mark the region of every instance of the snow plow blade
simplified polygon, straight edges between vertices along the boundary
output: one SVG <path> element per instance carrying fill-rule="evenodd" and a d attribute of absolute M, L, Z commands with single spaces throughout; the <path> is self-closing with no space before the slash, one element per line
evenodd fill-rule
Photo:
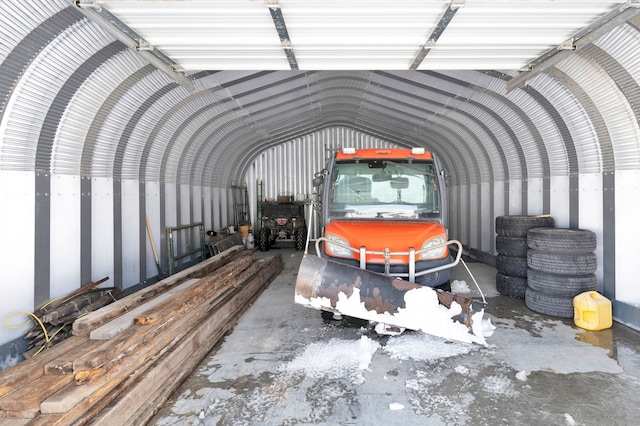
<path fill-rule="evenodd" d="M 430 334 L 462 341 L 485 344 L 482 320 L 485 303 L 449 292 L 434 289 L 382 274 L 354 267 L 305 253 L 298 272 L 295 290 L 295 302 L 308 307 L 372 321 L 404 329 L 419 330 Z"/>

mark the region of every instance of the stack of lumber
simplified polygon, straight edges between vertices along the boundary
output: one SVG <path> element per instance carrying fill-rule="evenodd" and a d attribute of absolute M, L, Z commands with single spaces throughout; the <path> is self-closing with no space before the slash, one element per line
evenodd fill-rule
<path fill-rule="evenodd" d="M 149 421 L 169 397 L 193 371 L 220 339 L 234 327 L 237 320 L 266 286 L 283 269 L 282 255 L 256 261 L 243 246 L 235 246 L 214 257 L 76 320 L 73 324 L 73 336 L 36 356 L 0 373 L 0 425 L 142 425 Z"/>
<path fill-rule="evenodd" d="M 72 335 L 72 323 L 80 316 L 88 312 L 94 311 L 115 301 L 121 290 L 113 288 L 102 288 L 98 286 L 110 278 L 106 277 L 100 280 L 88 283 L 66 296 L 54 300 L 37 309 L 33 314 L 39 319 L 27 333 L 25 338 L 28 342 L 27 350 L 24 354 L 25 358 L 29 358 L 45 349 L 47 349 Z"/>

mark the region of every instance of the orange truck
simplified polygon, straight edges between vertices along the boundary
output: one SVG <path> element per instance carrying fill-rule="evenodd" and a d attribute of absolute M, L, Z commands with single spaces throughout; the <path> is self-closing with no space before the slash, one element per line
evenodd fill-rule
<path fill-rule="evenodd" d="M 386 332 L 408 328 L 450 338 L 483 342 L 478 333 L 485 304 L 450 292 L 450 270 L 460 261 L 463 246 L 457 241 L 448 239 L 446 224 L 447 214 L 443 175 L 436 159 L 423 149 L 357 149 L 347 148 L 335 153 L 324 170 L 315 175 L 314 186 L 322 186 L 322 237 L 315 240 L 316 256 L 305 252 L 296 279 L 295 302 L 321 311 L 324 318 L 334 318 L 334 314 L 364 319 L 376 324 L 376 332 Z M 457 336 L 444 333 L 452 321 L 457 324 L 450 330 L 461 330 Z M 448 250 L 451 244 L 457 245 L 455 258 Z M 440 304 L 447 308 L 445 313 L 440 308 Z"/>
<path fill-rule="evenodd" d="M 320 256 L 346 264 L 406 280 L 413 283 L 449 291 L 450 269 L 454 262 L 446 244 L 448 240 L 446 225 L 447 216 L 443 174 L 439 172 L 437 160 L 422 148 L 406 149 L 361 149 L 345 148 L 332 157 L 316 183 L 323 183 L 322 200 L 323 246 Z"/>

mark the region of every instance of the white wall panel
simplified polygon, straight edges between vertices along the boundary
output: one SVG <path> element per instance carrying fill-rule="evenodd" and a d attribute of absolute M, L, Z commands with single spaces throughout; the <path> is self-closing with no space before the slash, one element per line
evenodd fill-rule
<path fill-rule="evenodd" d="M 162 263 L 161 256 L 162 251 L 161 242 L 164 241 L 164 230 L 160 228 L 160 183 L 156 181 L 154 182 L 146 182 L 145 186 L 146 192 L 145 198 L 146 204 L 146 212 L 154 242 L 160 262 Z M 157 267 L 153 253 L 150 240 L 147 231 L 145 260 L 146 262 L 146 278 L 157 275 Z"/>
<path fill-rule="evenodd" d="M 112 279 L 106 283 L 113 286 L 114 268 L 114 224 L 113 201 L 113 180 L 110 178 L 93 178 L 92 183 L 91 210 L 92 221 L 91 225 L 92 229 L 91 233 L 92 249 L 92 280 L 98 280 L 107 276 Z"/>
<path fill-rule="evenodd" d="M 469 185 L 468 206 L 468 212 L 465 213 L 469 218 L 469 232 L 467 244 L 472 247 L 478 248 L 480 237 L 480 229 L 478 225 L 478 219 L 481 214 L 479 196 L 479 185 L 474 183 Z"/>
<path fill-rule="evenodd" d="M 552 176 L 550 182 L 551 200 L 550 211 L 550 215 L 554 218 L 555 226 L 559 228 L 565 227 L 569 227 L 570 223 L 569 201 L 570 189 L 569 176 Z"/>
<path fill-rule="evenodd" d="M 164 201 L 165 215 L 165 223 L 166 227 L 175 227 L 179 225 L 177 222 L 177 213 L 176 209 L 178 205 L 177 200 L 177 196 L 176 185 L 172 183 L 164 183 L 165 197 Z"/>
<path fill-rule="evenodd" d="M 492 214 L 491 207 L 491 183 L 485 182 L 480 184 L 480 202 L 479 213 L 481 217 L 480 224 L 480 231 L 481 244 L 477 248 L 488 253 L 490 253 L 494 236 L 491 231 L 495 219 Z"/>
<path fill-rule="evenodd" d="M 508 214 L 511 215 L 528 214 L 522 211 L 522 180 L 518 179 L 514 179 L 509 181 L 509 192 L 508 196 L 509 204 L 509 210 Z"/>
<path fill-rule="evenodd" d="M 458 240 L 465 245 L 469 245 L 470 241 L 469 234 L 468 220 L 469 214 L 469 200 L 468 196 L 469 190 L 468 185 L 460 185 L 458 189 L 459 195 L 458 193 L 459 198 L 457 206 L 457 210 L 454 216 L 460 218 L 459 224 L 459 228 L 455 237 L 454 238 Z"/>
<path fill-rule="evenodd" d="M 509 214 L 505 209 L 505 198 L 507 194 L 504 181 L 495 181 L 494 184 L 494 213 L 495 217 L 501 216 Z M 494 232 L 492 237 L 495 242 L 495 219 L 493 219 Z M 491 254 L 497 254 L 496 252 Z"/>
<path fill-rule="evenodd" d="M 201 199 L 203 216 L 202 219 L 205 228 L 205 232 L 214 229 L 213 224 L 212 196 L 212 192 L 211 188 L 205 188 L 207 187 L 201 189 Z"/>
<path fill-rule="evenodd" d="M 595 232 L 597 241 L 596 255 L 598 267 L 596 273 L 598 281 L 598 289 L 602 291 L 603 275 L 603 179 L 601 174 L 584 174 L 579 176 L 579 228 L 589 230 Z"/>
<path fill-rule="evenodd" d="M 129 180 L 121 180 L 122 228 L 122 263 L 123 289 L 139 283 L 140 279 L 140 258 L 139 239 L 141 234 L 140 229 L 140 202 L 138 181 Z"/>
<path fill-rule="evenodd" d="M 638 220 L 638 209 L 640 197 L 640 171 L 619 171 L 615 173 L 616 190 L 615 205 L 616 236 L 616 258 L 615 262 L 616 280 L 615 294 L 616 300 L 640 307 L 640 279 L 638 275 L 638 241 L 640 237 L 640 220 Z"/>
<path fill-rule="evenodd" d="M 212 229 L 216 231 L 222 229 L 221 222 L 221 212 L 220 214 L 221 206 L 221 189 L 215 187 L 211 189 L 212 193 Z"/>
<path fill-rule="evenodd" d="M 50 297 L 53 298 L 68 294 L 81 286 L 80 265 L 81 258 L 80 235 L 80 209 L 81 197 L 80 178 L 76 176 L 58 175 L 52 175 L 50 182 L 51 193 L 50 198 L 51 202 L 50 207 L 50 237 L 51 241 L 50 264 Z"/>
<path fill-rule="evenodd" d="M 527 190 L 528 210 L 527 214 L 532 215 L 537 215 L 549 213 L 543 211 L 543 178 L 530 178 L 527 180 L 528 186 Z"/>
<path fill-rule="evenodd" d="M 3 320 L 12 313 L 18 311 L 31 312 L 34 307 L 34 242 L 36 238 L 34 234 L 35 204 L 35 179 L 33 173 L 0 171 L 0 223 L 4 224 L 2 235 L 4 243 L 0 245 L 0 268 L 2 272 L 1 285 L 3 297 L 0 297 L 0 316 Z M 0 335 L 0 345 L 20 337 L 25 333 L 27 329 L 9 329 L 3 326 Z M 28 317 L 21 315 L 17 315 L 10 320 L 9 324 L 16 325 L 25 322 Z"/>

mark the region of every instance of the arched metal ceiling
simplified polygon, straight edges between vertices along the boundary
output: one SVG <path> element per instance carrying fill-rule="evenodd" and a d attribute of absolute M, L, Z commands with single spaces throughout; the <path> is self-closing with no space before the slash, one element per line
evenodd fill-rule
<path fill-rule="evenodd" d="M 508 90 L 508 82 L 519 73 L 515 70 L 439 70 L 430 52 L 417 71 L 400 70 L 302 71 L 187 71 L 194 88 L 185 88 L 82 13 L 72 1 L 3 2 L 0 57 L 0 136 L 0 169 L 134 179 L 219 187 L 227 187 L 242 178 L 253 158 L 270 147 L 330 126 L 346 126 L 405 146 L 424 146 L 440 153 L 455 184 L 593 173 L 616 169 L 638 169 L 640 162 L 638 119 L 640 31 L 635 16 L 528 81 L 526 86 Z M 527 24 L 520 32 L 523 39 L 533 37 L 531 30 L 543 29 L 536 52 L 541 53 L 559 37 L 576 33 L 622 4 L 610 1 L 579 3 L 568 1 L 548 2 L 540 0 L 513 4 L 498 2 L 453 2 L 463 8 L 437 42 L 443 56 L 455 51 L 462 30 L 486 32 L 487 26 L 480 21 L 494 19 L 499 31 Z M 153 42 L 172 58 L 181 59 L 179 44 L 188 42 L 198 35 L 190 30 L 180 37 L 171 29 L 159 34 L 170 18 L 160 12 L 171 10 L 172 2 L 102 1 L 106 6 Z M 332 1 L 307 7 L 296 1 L 280 2 L 293 39 L 309 40 L 304 25 L 320 7 L 331 7 L 343 17 L 335 23 L 317 18 L 314 25 L 327 31 L 334 25 L 345 31 L 346 20 L 359 4 L 351 2 L 347 8 Z M 432 22 L 449 2 L 412 2 L 400 5 L 377 2 L 361 20 L 361 35 L 380 22 L 382 10 L 395 12 L 386 18 L 387 28 L 393 28 L 393 18 L 405 19 L 422 6 Z M 227 16 L 231 33 L 244 13 L 256 14 L 261 2 L 248 2 L 234 8 L 225 2 L 193 2 L 188 10 Z M 475 51 L 489 61 L 510 42 L 495 42 Z M 239 40 L 233 37 L 208 41 L 215 54 L 225 42 L 231 45 Z M 308 55 L 303 41 L 294 47 L 301 64 Z M 311 52 L 331 51 L 336 45 L 315 46 L 309 41 Z M 559 23 L 554 17 L 565 12 L 572 18 Z M 261 36 L 245 28 L 245 38 Z M 380 62 L 379 69 L 396 62 Z M 266 14 L 257 20 L 272 19 Z M 366 50 L 365 43 L 355 47 Z"/>

